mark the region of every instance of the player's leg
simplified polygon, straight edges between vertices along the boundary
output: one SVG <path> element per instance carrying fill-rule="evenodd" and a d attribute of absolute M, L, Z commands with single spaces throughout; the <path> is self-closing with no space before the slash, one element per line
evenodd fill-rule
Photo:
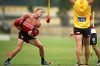
<path fill-rule="evenodd" d="M 100 49 L 95 45 L 97 44 L 93 45 L 92 46 L 98 58 L 97 66 L 100 66 Z"/>
<path fill-rule="evenodd" d="M 87 28 L 83 30 L 83 41 L 84 39 L 83 43 L 84 41 L 85 53 L 85 66 L 88 66 L 89 59 L 90 53 L 90 28 Z"/>
<path fill-rule="evenodd" d="M 90 46 L 91 44 L 98 58 L 98 61 L 96 65 L 99 66 L 100 66 L 100 49 L 96 46 L 97 44 L 97 34 L 95 33 L 91 33 L 90 42 Z"/>
<path fill-rule="evenodd" d="M 82 47 L 81 45 L 82 52 L 82 56 L 83 54 L 84 42 L 82 37 Z M 78 61 L 75 65 L 75 66 L 79 66 L 79 62 Z"/>
<path fill-rule="evenodd" d="M 90 37 L 84 37 L 84 41 L 85 53 L 85 65 L 88 66 L 89 57 L 90 53 L 90 43 L 89 45 L 90 40 L 89 42 L 90 38 L 89 40 Z"/>
<path fill-rule="evenodd" d="M 82 66 L 83 62 L 82 64 L 82 30 L 79 28 L 74 27 L 74 34 L 76 42 L 76 54 L 78 62 L 78 65 L 76 64 L 75 66 Z"/>
<path fill-rule="evenodd" d="M 22 39 L 18 39 L 18 41 L 16 49 L 11 52 L 8 52 L 7 54 L 8 58 L 4 63 L 5 65 L 9 64 L 10 60 L 22 49 L 23 44 L 23 40 Z"/>
<path fill-rule="evenodd" d="M 76 43 L 76 53 L 78 61 L 80 65 L 81 66 L 82 64 L 82 35 L 81 34 L 79 35 L 75 35 Z"/>
<path fill-rule="evenodd" d="M 32 39 L 34 40 L 29 40 L 29 42 L 33 45 L 34 45 L 39 48 L 39 52 L 41 59 L 41 64 L 43 65 L 47 65 L 49 64 L 45 61 L 44 54 L 44 48 L 41 42 L 37 39 Z"/>

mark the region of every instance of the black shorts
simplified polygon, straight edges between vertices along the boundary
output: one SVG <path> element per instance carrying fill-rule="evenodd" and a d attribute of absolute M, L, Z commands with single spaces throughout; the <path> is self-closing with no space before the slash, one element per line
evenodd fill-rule
<path fill-rule="evenodd" d="M 84 38 L 85 37 L 89 37 L 91 33 L 90 30 L 90 28 L 86 28 L 82 29 L 83 28 L 78 28 L 74 27 L 74 33 L 75 35 L 79 35 L 82 34 Z"/>
<path fill-rule="evenodd" d="M 23 40 L 24 42 L 29 43 L 28 41 L 33 39 L 37 39 L 36 38 L 29 35 L 29 34 L 22 30 L 20 30 L 18 37 L 18 38 Z"/>
<path fill-rule="evenodd" d="M 96 33 L 92 33 L 90 36 L 90 45 L 96 45 L 97 43 L 97 34 Z"/>

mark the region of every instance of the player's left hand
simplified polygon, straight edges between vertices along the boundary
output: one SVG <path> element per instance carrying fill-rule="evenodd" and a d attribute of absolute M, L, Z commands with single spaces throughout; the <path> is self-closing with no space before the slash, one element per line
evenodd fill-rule
<path fill-rule="evenodd" d="M 74 35 L 73 30 L 70 34 L 70 38 Z"/>
<path fill-rule="evenodd" d="M 47 23 L 50 23 L 50 17 L 51 19 L 50 15 L 47 15 L 46 20 Z"/>

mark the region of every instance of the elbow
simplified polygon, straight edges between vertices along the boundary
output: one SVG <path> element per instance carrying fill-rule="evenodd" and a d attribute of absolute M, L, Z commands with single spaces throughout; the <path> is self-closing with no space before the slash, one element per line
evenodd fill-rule
<path fill-rule="evenodd" d="M 89 5 L 92 5 L 94 1 L 95 0 L 89 0 Z"/>
<path fill-rule="evenodd" d="M 70 1 L 73 5 L 75 2 L 75 0 L 70 0 Z"/>

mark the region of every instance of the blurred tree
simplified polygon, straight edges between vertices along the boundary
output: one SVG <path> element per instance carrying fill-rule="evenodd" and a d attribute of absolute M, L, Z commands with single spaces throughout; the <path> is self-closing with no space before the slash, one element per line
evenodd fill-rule
<path fill-rule="evenodd" d="M 34 1 L 32 0 L 29 1 L 30 5 L 29 3 L 28 8 L 29 12 L 31 12 L 32 14 L 34 6 Z M 26 1 L 27 1 L 28 0 L 26 0 Z"/>
<path fill-rule="evenodd" d="M 1 23 L 2 21 L 2 25 L 0 25 L 0 29 L 5 33 L 10 33 L 10 27 L 6 21 L 5 16 L 5 6 L 0 7 L 2 8 L 1 21 L 2 19 Z"/>
<path fill-rule="evenodd" d="M 34 8 L 33 6 L 28 6 L 28 11 L 32 13 Z"/>
<path fill-rule="evenodd" d="M 58 17 L 59 16 L 61 20 L 61 25 L 64 26 L 69 26 L 69 21 L 68 17 L 67 12 L 71 7 L 71 5 L 69 1 L 70 0 L 60 0 L 58 4 L 60 5 L 58 5 L 59 7 Z"/>
<path fill-rule="evenodd" d="M 93 8 L 98 9 L 100 9 L 100 0 L 94 0 Z"/>

